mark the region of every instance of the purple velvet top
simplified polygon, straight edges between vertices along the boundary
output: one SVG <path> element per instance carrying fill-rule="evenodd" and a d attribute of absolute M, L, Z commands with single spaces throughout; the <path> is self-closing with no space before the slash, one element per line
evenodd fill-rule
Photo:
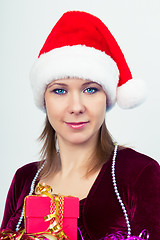
<path fill-rule="evenodd" d="M 132 231 L 132 235 L 138 235 L 144 229 L 149 229 L 150 240 L 156 240 L 160 239 L 160 167 L 158 163 L 152 159 L 131 149 L 118 150 L 116 161 L 116 175 L 119 192 L 128 212 Z M 113 233 L 119 231 L 126 232 L 127 228 L 124 216 L 122 210 L 114 192 L 112 183 L 111 172 L 112 155 L 111 159 L 104 164 L 87 197 L 80 201 L 80 216 L 78 220 L 78 225 L 82 233 L 85 240 L 91 239 L 92 240 L 97 240 L 103 237 L 108 233 Z M 14 230 L 19 219 L 22 209 L 24 198 L 30 192 L 30 186 L 38 167 L 38 163 L 30 163 L 17 170 L 14 177 L 8 193 L 1 229 L 9 229 Z"/>

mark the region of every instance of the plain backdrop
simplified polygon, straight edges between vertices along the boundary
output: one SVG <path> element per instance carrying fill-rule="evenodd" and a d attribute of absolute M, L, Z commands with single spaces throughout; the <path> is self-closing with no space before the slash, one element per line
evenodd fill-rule
<path fill-rule="evenodd" d="M 145 103 L 133 110 L 123 110 L 116 106 L 106 115 L 106 122 L 111 133 L 114 138 L 118 143 L 133 147 L 135 149 L 150 156 L 160 162 L 160 96 L 159 92 L 160 88 L 160 8 L 160 0 L 82 0 L 78 1 L 72 0 L 13 0 L 0 0 L 0 115 L 0 159 L 1 163 L 0 172 L 0 220 L 2 219 L 6 195 L 10 184 L 16 169 L 25 164 L 30 162 L 39 160 L 39 151 L 41 146 L 37 139 L 41 132 L 44 123 L 45 115 L 35 107 L 29 80 L 29 75 L 31 67 L 37 56 L 47 36 L 56 22 L 66 10 L 81 10 L 89 12 L 99 17 L 107 25 L 118 42 L 125 55 L 134 77 L 139 77 L 145 80 L 149 90 L 147 99 Z"/>

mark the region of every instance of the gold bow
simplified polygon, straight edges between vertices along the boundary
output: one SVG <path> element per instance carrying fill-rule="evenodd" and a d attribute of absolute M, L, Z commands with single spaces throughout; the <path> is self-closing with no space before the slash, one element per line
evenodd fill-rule
<path fill-rule="evenodd" d="M 45 222 L 46 221 L 50 221 L 50 225 L 47 230 L 48 232 L 57 237 L 57 239 L 62 240 L 64 239 L 65 240 L 69 239 L 65 233 L 64 232 L 62 228 L 62 224 L 60 222 L 60 197 L 63 198 L 63 197 L 59 195 L 54 195 L 50 193 L 52 193 L 52 189 L 50 186 L 43 183 L 38 183 L 38 184 L 36 187 L 35 193 L 38 195 L 45 195 L 49 197 L 50 197 L 51 201 L 50 212 L 51 213 L 44 217 Z M 55 210 L 53 210 L 53 206 L 55 203 Z"/>

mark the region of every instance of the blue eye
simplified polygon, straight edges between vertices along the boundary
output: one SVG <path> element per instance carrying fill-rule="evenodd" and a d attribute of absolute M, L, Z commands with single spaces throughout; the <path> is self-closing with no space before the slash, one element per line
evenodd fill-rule
<path fill-rule="evenodd" d="M 66 93 L 66 90 L 62 89 L 54 89 L 53 92 L 57 94 L 62 95 Z"/>
<path fill-rule="evenodd" d="M 83 91 L 90 94 L 92 94 L 98 91 L 98 89 L 94 87 L 90 87 L 86 89 Z"/>

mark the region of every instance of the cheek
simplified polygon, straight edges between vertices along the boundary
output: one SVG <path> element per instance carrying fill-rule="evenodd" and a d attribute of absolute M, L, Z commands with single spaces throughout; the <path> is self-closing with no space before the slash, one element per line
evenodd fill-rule
<path fill-rule="evenodd" d="M 48 118 L 49 121 L 53 128 L 54 128 L 54 123 L 55 123 L 57 118 L 58 118 L 59 113 L 58 112 L 58 106 L 52 102 L 48 100 L 45 102 L 46 111 Z"/>
<path fill-rule="evenodd" d="M 98 98 L 97 101 L 94 102 L 94 106 L 96 106 L 98 112 L 104 112 L 105 114 L 107 105 L 106 95 L 104 94 L 102 95 L 100 95 L 102 96 Z"/>
<path fill-rule="evenodd" d="M 53 113 L 57 113 L 57 109 L 58 110 L 60 105 L 58 104 L 56 104 L 56 102 L 54 98 L 53 99 L 52 95 L 46 94 L 45 97 L 45 104 L 46 110 L 48 115 L 53 115 Z"/>
<path fill-rule="evenodd" d="M 103 99 L 99 99 L 99 101 L 94 102 L 93 105 L 93 111 L 95 118 L 95 120 L 96 118 L 99 124 L 103 123 L 104 119 L 105 119 L 106 109 L 106 98 L 101 98 Z"/>
<path fill-rule="evenodd" d="M 106 107 L 101 107 L 97 108 L 97 114 L 96 112 L 97 119 L 98 119 L 100 124 L 103 123 L 103 122 L 105 118 L 106 111 Z"/>
<path fill-rule="evenodd" d="M 55 131 L 57 131 L 58 128 L 59 130 L 60 124 L 60 119 L 61 119 L 59 115 L 57 115 L 59 114 L 52 111 L 47 110 L 49 111 L 47 111 L 47 116 L 50 123 L 50 124 Z"/>

